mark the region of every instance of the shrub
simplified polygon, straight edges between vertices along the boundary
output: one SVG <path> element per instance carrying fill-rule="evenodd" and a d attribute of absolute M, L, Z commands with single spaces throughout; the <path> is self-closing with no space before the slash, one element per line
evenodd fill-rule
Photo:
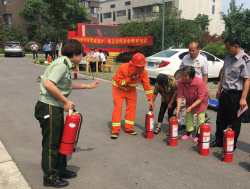
<path fill-rule="evenodd" d="M 3 48 L 0 48 L 0 54 L 3 54 L 4 52 Z"/>
<path fill-rule="evenodd" d="M 224 60 L 227 55 L 226 49 L 223 43 L 224 42 L 218 42 L 214 43 L 211 43 L 204 47 L 202 50 L 206 51 L 219 58 L 223 60 Z"/>
<path fill-rule="evenodd" d="M 119 62 L 125 63 L 130 61 L 131 60 L 133 56 L 136 52 L 122 52 L 124 53 L 120 53 L 117 57 L 116 61 Z"/>

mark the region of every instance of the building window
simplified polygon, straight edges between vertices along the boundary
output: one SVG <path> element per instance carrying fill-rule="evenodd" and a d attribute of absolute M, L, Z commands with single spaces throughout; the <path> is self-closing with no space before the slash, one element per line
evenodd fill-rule
<path fill-rule="evenodd" d="M 111 18 L 111 12 L 107 13 L 102 14 L 104 15 L 104 19 L 109 18 Z"/>
<path fill-rule="evenodd" d="M 127 1 L 126 3 L 125 1 L 125 6 L 131 5 L 131 1 Z"/>
<path fill-rule="evenodd" d="M 215 14 L 215 7 L 216 6 L 212 5 L 212 14 Z"/>
<path fill-rule="evenodd" d="M 128 9 L 128 20 L 131 20 L 131 9 Z"/>
<path fill-rule="evenodd" d="M 3 14 L 3 18 L 4 20 L 6 25 L 11 25 L 12 21 L 11 16 L 11 14 L 5 14 L 4 16 Z"/>
<path fill-rule="evenodd" d="M 120 10 L 122 11 L 117 11 L 117 17 L 124 16 L 126 16 L 126 10 Z"/>
<path fill-rule="evenodd" d="M 115 4 L 111 4 L 113 5 L 110 5 L 111 8 L 115 8 Z"/>
<path fill-rule="evenodd" d="M 115 12 L 113 12 L 113 21 L 116 21 Z"/>
<path fill-rule="evenodd" d="M 102 23 L 102 14 L 100 14 L 100 23 Z"/>
<path fill-rule="evenodd" d="M 10 0 L 3 0 L 3 4 L 6 5 L 6 4 L 10 4 Z"/>

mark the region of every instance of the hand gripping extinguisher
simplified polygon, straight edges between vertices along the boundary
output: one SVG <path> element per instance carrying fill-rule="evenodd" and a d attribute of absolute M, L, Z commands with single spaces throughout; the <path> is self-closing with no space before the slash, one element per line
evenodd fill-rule
<path fill-rule="evenodd" d="M 78 70 L 74 69 L 74 79 L 77 79 L 77 71 Z"/>
<path fill-rule="evenodd" d="M 225 131 L 224 129 L 223 136 L 223 143 L 222 156 L 222 160 L 226 162 L 232 162 L 233 160 L 234 143 L 234 137 L 235 133 L 232 129 L 233 124 L 229 126 L 228 127 Z"/>
<path fill-rule="evenodd" d="M 173 146 L 177 146 L 178 142 L 178 121 L 176 117 L 174 116 L 170 118 L 169 121 L 169 138 L 168 145 Z"/>
<path fill-rule="evenodd" d="M 150 111 L 145 115 L 146 119 L 145 117 L 145 137 L 148 139 L 153 139 L 154 137 L 154 115 L 151 111 L 153 109 L 148 110 Z"/>
<path fill-rule="evenodd" d="M 73 150 L 75 153 L 75 149 L 77 145 L 79 137 L 81 127 L 82 123 L 82 115 L 79 113 L 72 107 L 73 111 L 73 114 L 69 115 L 69 113 L 66 117 L 66 121 L 65 122 L 64 129 L 60 146 L 59 152 L 62 154 L 69 155 L 73 153 Z"/>
<path fill-rule="evenodd" d="M 210 118 L 206 120 L 205 123 L 203 123 L 198 127 L 197 132 L 198 132 L 200 128 L 200 134 L 198 143 L 199 149 L 199 154 L 205 156 L 209 155 L 209 151 L 210 137 L 210 126 L 206 124 L 210 122 L 207 121 L 211 119 Z"/>

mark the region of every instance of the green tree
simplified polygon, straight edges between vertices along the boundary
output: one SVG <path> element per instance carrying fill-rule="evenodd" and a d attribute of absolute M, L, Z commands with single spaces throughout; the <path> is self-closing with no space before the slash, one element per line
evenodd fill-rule
<path fill-rule="evenodd" d="M 27 0 L 23 5 L 22 9 L 19 13 L 20 16 L 25 19 L 26 23 L 28 27 L 29 35 L 29 39 L 33 40 L 37 38 L 40 43 L 42 38 L 46 37 L 44 31 L 52 30 L 51 31 L 51 35 L 55 35 L 53 30 L 55 30 L 57 34 L 57 39 L 54 41 L 60 40 L 64 40 L 67 38 L 67 34 L 68 30 L 76 30 L 76 24 L 81 23 L 87 20 L 87 11 L 86 7 L 79 4 L 80 0 L 59 0 L 61 1 L 55 0 Z M 43 30 L 41 27 L 42 24 Z M 45 40 L 49 40 L 48 38 Z"/>
<path fill-rule="evenodd" d="M 224 37 L 226 37 L 233 34 L 233 35 L 237 35 L 241 40 L 242 42 L 242 46 L 244 49 L 249 51 L 250 49 L 250 10 L 248 9 L 243 9 L 243 4 L 239 5 L 241 6 L 236 6 L 236 0 L 231 0 L 230 4 L 230 8 L 228 9 L 227 14 L 226 14 L 222 12 L 222 17 L 225 22 L 225 26 L 226 26 L 225 30 L 222 35 Z"/>
<path fill-rule="evenodd" d="M 40 27 L 42 23 L 41 23 L 40 19 L 44 13 L 44 8 L 43 4 L 45 4 L 40 0 L 27 0 L 22 6 L 22 10 L 18 12 L 18 15 L 26 20 L 25 21 L 25 22 L 27 26 L 28 36 L 28 38 L 32 40 L 37 40 L 41 36 Z"/>
<path fill-rule="evenodd" d="M 80 0 L 59 0 L 61 1 L 55 0 L 43 0 L 43 1 L 47 6 L 45 10 L 48 15 L 48 19 L 57 32 L 58 37 L 59 41 L 61 38 L 61 34 L 67 32 L 69 29 L 74 30 L 76 29 L 76 25 L 77 23 L 81 23 L 87 20 L 87 10 L 85 6 L 79 5 Z"/>
<path fill-rule="evenodd" d="M 28 39 L 25 35 L 24 30 L 21 29 L 20 25 L 15 25 L 7 26 L 4 24 L 0 24 L 0 47 L 3 47 L 6 42 L 9 41 L 17 41 L 24 45 L 28 42 Z"/>
<path fill-rule="evenodd" d="M 201 28 L 202 32 L 206 32 L 208 31 L 208 27 L 210 22 L 209 16 L 204 14 L 198 14 L 196 18 L 194 20 L 195 23 Z"/>

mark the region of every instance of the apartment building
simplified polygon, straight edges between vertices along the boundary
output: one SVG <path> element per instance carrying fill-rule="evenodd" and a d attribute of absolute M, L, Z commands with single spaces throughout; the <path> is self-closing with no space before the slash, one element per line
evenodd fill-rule
<path fill-rule="evenodd" d="M 83 1 L 83 0 L 82 1 L 78 3 L 80 4 L 87 7 L 88 16 L 88 20 L 83 23 L 94 24 L 99 24 L 98 12 L 99 6 L 99 2 L 100 4 L 99 0 L 87 0 Z"/>
<path fill-rule="evenodd" d="M 27 0 L 0 0 L 0 23 L 4 23 L 7 25 L 12 25 L 13 23 L 21 25 L 19 26 L 26 31 L 26 29 L 25 20 L 18 16 L 18 11 L 21 11 L 23 3 Z M 26 33 L 27 35 L 27 32 Z"/>
<path fill-rule="evenodd" d="M 131 21 L 142 19 L 151 20 L 156 18 L 159 13 L 160 6 L 162 6 L 163 2 L 162 0 L 100 0 L 99 17 L 99 23 L 106 25 L 113 25 L 125 23 Z M 221 6 L 222 0 L 174 0 L 176 1 L 170 0 L 165 0 L 165 4 L 169 3 L 174 2 L 174 4 L 178 9 L 182 11 L 181 18 L 188 20 L 194 20 L 198 14 L 205 14 L 209 16 L 210 22 L 209 30 L 211 34 L 216 34 L 220 35 L 225 29 L 225 25 L 223 20 L 221 20 Z"/>

